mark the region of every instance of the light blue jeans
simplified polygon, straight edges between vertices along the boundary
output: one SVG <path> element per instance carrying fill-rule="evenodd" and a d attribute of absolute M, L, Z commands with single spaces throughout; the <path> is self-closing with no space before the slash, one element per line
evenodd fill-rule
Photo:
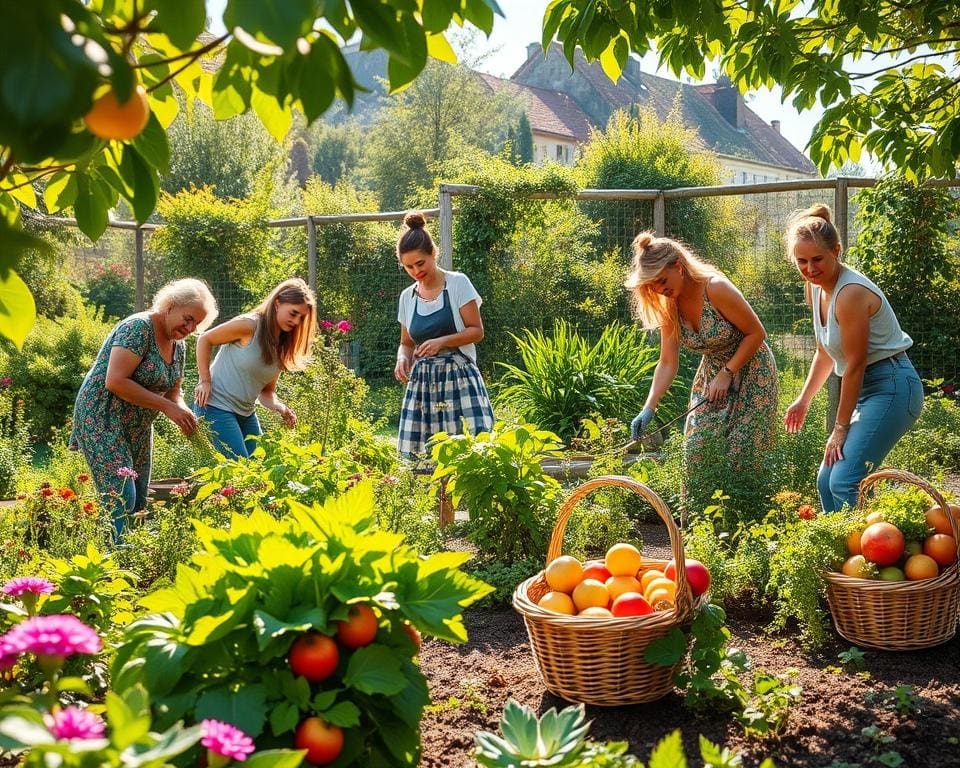
<path fill-rule="evenodd" d="M 256 439 L 251 439 L 263 434 L 256 412 L 246 416 L 211 406 L 200 406 L 195 402 L 192 407 L 195 414 L 208 422 L 211 430 L 211 438 L 215 449 L 229 458 L 249 458 L 256 446 Z"/>
<path fill-rule="evenodd" d="M 106 509 L 110 510 L 113 524 L 113 542 L 116 544 L 128 526 L 134 514 L 141 511 L 146 507 L 148 495 L 151 464 L 147 463 L 146 467 L 138 467 L 139 474 L 137 478 L 122 478 L 119 492 L 112 491 L 101 496 L 101 502 Z"/>
<path fill-rule="evenodd" d="M 821 463 L 818 474 L 818 490 L 823 512 L 838 511 L 845 504 L 852 506 L 856 505 L 859 483 L 867 474 L 880 468 L 881 463 L 900 437 L 914 424 L 921 412 L 923 404 L 923 390 L 921 380 L 906 354 L 902 353 L 894 357 L 882 360 L 867 366 L 860 394 L 842 450 L 844 458 L 829 467 Z"/>

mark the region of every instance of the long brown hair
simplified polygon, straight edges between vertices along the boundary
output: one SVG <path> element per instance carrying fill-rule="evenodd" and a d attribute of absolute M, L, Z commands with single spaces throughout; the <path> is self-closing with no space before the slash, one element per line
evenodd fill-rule
<path fill-rule="evenodd" d="M 253 312 L 261 317 L 259 338 L 262 360 L 269 365 L 275 363 L 284 371 L 297 370 L 304 368 L 310 360 L 310 353 L 316 330 L 316 299 L 308 285 L 301 278 L 292 278 L 280 283 L 270 294 Z M 284 304 L 307 304 L 308 313 L 292 331 L 280 330 L 277 323 L 277 303 Z"/>

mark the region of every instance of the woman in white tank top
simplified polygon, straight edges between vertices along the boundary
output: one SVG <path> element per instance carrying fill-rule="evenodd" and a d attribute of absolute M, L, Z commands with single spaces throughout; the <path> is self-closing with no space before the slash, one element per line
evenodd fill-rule
<path fill-rule="evenodd" d="M 818 489 L 824 513 L 836 511 L 845 504 L 855 506 L 859 481 L 878 467 L 896 442 L 916 421 L 923 406 L 922 382 L 905 352 L 914 342 L 902 329 L 882 290 L 869 279 L 840 260 L 841 244 L 828 207 L 818 204 L 793 216 L 786 233 L 788 252 L 807 284 L 807 298 L 811 305 L 817 349 L 801 393 L 785 414 L 784 423 L 788 432 L 797 432 L 802 428 L 811 402 L 832 371 L 841 377 L 841 389 L 834 427 L 827 441 L 818 475 Z"/>

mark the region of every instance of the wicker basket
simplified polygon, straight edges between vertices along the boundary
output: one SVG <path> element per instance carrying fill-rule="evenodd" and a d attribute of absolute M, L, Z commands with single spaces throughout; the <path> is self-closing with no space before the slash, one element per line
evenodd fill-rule
<path fill-rule="evenodd" d="M 907 651 L 932 647 L 948 641 L 955 635 L 960 614 L 960 566 L 955 562 L 933 579 L 895 582 L 855 578 L 835 572 L 825 572 L 826 594 L 837 632 L 846 639 L 860 646 L 883 650 Z M 957 523 L 941 494 L 919 477 L 901 470 L 883 469 L 868 475 L 859 485 L 858 509 L 864 508 L 870 487 L 881 481 L 890 480 L 919 487 L 946 511 L 955 539 L 960 542 Z"/>
<path fill-rule="evenodd" d="M 562 615 L 539 607 L 536 602 L 551 588 L 545 583 L 544 571 L 518 585 L 513 595 L 513 605 L 524 619 L 537 665 L 546 688 L 554 694 L 567 700 L 603 706 L 615 706 L 653 701 L 672 691 L 674 677 L 682 661 L 671 667 L 652 665 L 643 658 L 648 643 L 664 636 L 673 628 L 690 620 L 696 607 L 708 599 L 704 594 L 695 606 L 685 570 L 685 561 L 681 535 L 665 503 L 653 490 L 629 477 L 605 476 L 587 481 L 574 490 L 561 507 L 547 553 L 547 564 L 560 555 L 565 528 L 572 510 L 588 494 L 601 488 L 618 487 L 633 491 L 650 503 L 668 529 L 672 552 L 676 563 L 677 590 L 674 609 L 639 617 L 591 618 Z M 641 570 L 664 567 L 668 561 L 644 559 Z"/>

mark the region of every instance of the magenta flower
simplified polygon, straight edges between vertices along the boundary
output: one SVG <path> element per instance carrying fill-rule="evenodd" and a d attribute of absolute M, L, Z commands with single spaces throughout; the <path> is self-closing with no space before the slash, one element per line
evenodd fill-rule
<path fill-rule="evenodd" d="M 186 482 L 181 482 L 175 486 L 170 490 L 170 494 L 176 496 L 184 496 L 188 494 L 190 490 L 190 485 Z"/>
<path fill-rule="evenodd" d="M 334 323 L 328 320 L 322 320 L 320 324 L 324 330 L 329 330 L 334 327 Z"/>
<path fill-rule="evenodd" d="M 55 585 L 51 582 L 45 579 L 36 577 L 21 577 L 12 579 L 6 582 L 0 591 L 4 594 L 15 597 L 19 597 L 27 593 L 35 595 L 46 594 L 52 593 L 55 589 Z"/>
<path fill-rule="evenodd" d="M 352 330 L 352 326 L 350 322 L 346 320 L 342 320 L 337 323 L 336 327 L 338 331 L 345 333 Z"/>
<path fill-rule="evenodd" d="M 8 643 L 5 636 L 0 636 L 0 671 L 6 670 L 12 668 L 15 664 L 18 657 L 18 653 L 15 648 Z"/>
<path fill-rule="evenodd" d="M 236 490 L 234 486 L 227 485 L 220 490 L 220 494 L 225 497 L 229 497 L 235 494 Z"/>
<path fill-rule="evenodd" d="M 12 383 L 11 377 L 6 376 L 0 379 L 0 384 L 4 387 L 10 387 Z"/>
<path fill-rule="evenodd" d="M 103 737 L 105 730 L 105 723 L 100 716 L 86 709 L 74 706 L 69 706 L 51 714 L 44 714 L 44 722 L 51 733 L 57 740 L 84 739 L 95 739 Z"/>
<path fill-rule="evenodd" d="M 228 723 L 212 719 L 204 719 L 202 723 L 202 735 L 201 744 L 216 755 L 239 761 L 244 761 L 248 755 L 255 751 L 254 741 L 241 730 Z"/>
<path fill-rule="evenodd" d="M 123 478 L 130 478 L 134 480 L 138 479 L 139 475 L 133 468 L 122 466 L 124 467 L 119 467 L 116 471 L 116 476 Z"/>
<path fill-rule="evenodd" d="M 75 616 L 66 614 L 31 617 L 13 627 L 5 634 L 6 642 L 18 653 L 32 653 L 38 656 L 68 656 L 79 653 L 86 654 L 97 654 L 102 648 L 102 640 L 94 630 L 82 622 Z"/>

